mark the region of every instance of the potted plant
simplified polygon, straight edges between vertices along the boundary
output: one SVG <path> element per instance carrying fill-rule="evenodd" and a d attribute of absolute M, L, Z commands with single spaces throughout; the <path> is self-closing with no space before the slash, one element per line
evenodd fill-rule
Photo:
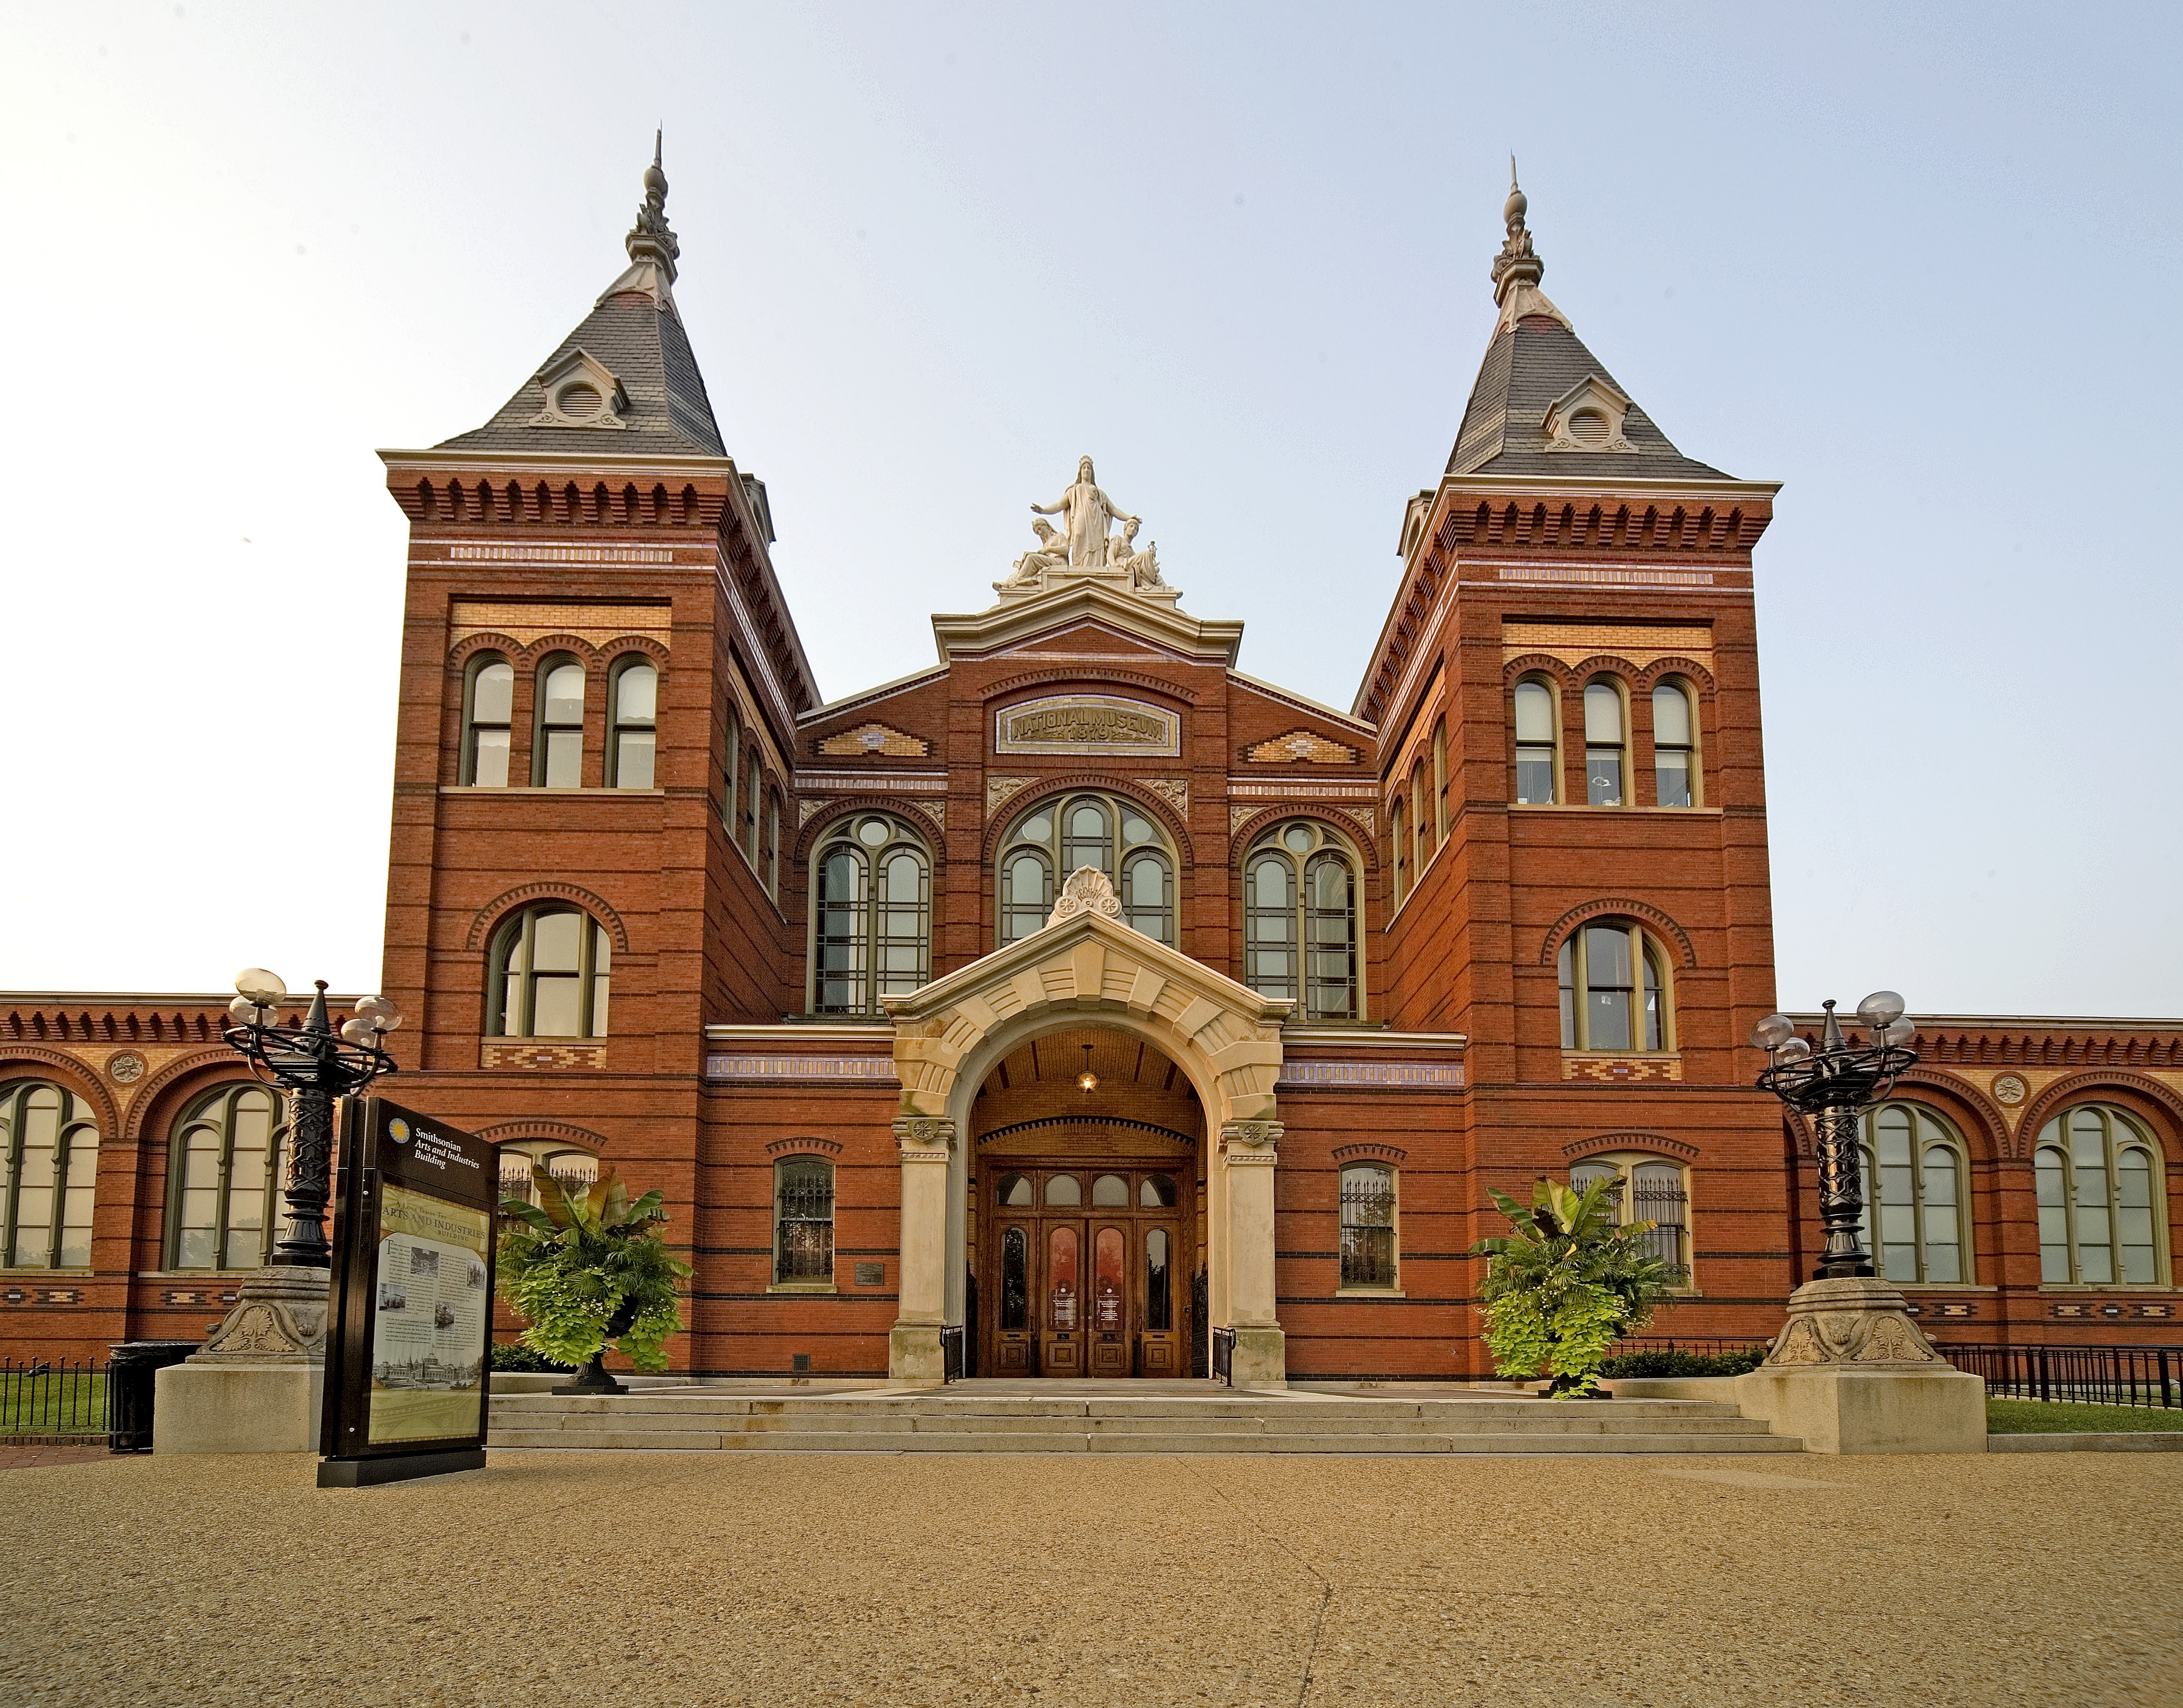
<path fill-rule="evenodd" d="M 1668 1293 L 1671 1273 L 1641 1243 L 1652 1222 L 1617 1223 L 1611 1180 L 1597 1180 L 1580 1193 L 1543 1177 L 1536 1183 L 1530 1209 L 1497 1190 L 1488 1190 L 1513 1228 L 1511 1235 L 1480 1239 L 1471 1250 L 1489 1259 L 1480 1292 L 1487 1328 L 1486 1343 L 1503 1378 L 1529 1378 L 1544 1371 L 1550 1378 L 1546 1392 L 1554 1399 L 1598 1397 L 1597 1372 L 1610 1345 L 1619 1337 L 1644 1325 Z"/>
<path fill-rule="evenodd" d="M 683 1328 L 675 1284 L 692 1274 L 691 1266 L 672 1256 L 656 1229 L 667 1221 L 658 1190 L 633 1200 L 612 1168 L 594 1183 L 564 1183 L 535 1164 L 532 1177 L 542 1204 L 505 1198 L 501 1212 L 515 1223 L 502 1236 L 498 1262 L 499 1290 L 511 1306 L 529 1322 L 520 1341 L 558 1365 L 583 1367 L 575 1383 L 554 1388 L 554 1393 L 603 1394 L 625 1391 L 603 1368 L 604 1351 L 612 1342 L 642 1372 L 665 1369 L 664 1342 Z"/>

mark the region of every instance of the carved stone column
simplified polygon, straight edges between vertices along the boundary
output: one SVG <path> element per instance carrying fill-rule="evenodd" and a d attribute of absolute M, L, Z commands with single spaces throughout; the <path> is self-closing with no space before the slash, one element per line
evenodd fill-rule
<path fill-rule="evenodd" d="M 1275 1169 L 1283 1124 L 1274 1120 L 1225 1122 L 1220 1128 L 1219 1155 L 1225 1184 L 1227 1323 L 1236 1333 L 1231 1380 L 1235 1387 L 1279 1387 L 1286 1384 L 1285 1338 L 1277 1319 L 1275 1280 Z"/>
<path fill-rule="evenodd" d="M 262 1267 L 241 1285 L 237 1302 L 197 1353 L 155 1375 L 154 1453 L 303 1452 L 319 1450 L 331 1276 L 327 1268 L 290 1266 Z"/>
<path fill-rule="evenodd" d="M 1787 1320 L 1759 1369 L 1737 1379 L 1737 1404 L 1746 1416 L 1765 1419 L 1775 1434 L 1801 1438 L 1809 1451 L 1836 1454 L 1986 1451 L 1985 1395 L 1982 1379 L 1952 1368 L 1906 1313 L 1904 1297 L 1887 1282 L 1872 1278 L 1840 1277 L 1818 1279 L 1798 1287 L 1790 1299 Z"/>
<path fill-rule="evenodd" d="M 903 1117 L 892 1123 L 901 1162 L 898 1318 L 891 1335 L 889 1374 L 892 1381 L 940 1383 L 945 1378 L 941 1331 L 946 1322 L 949 1165 L 956 1142 L 954 1123 L 943 1117 Z"/>

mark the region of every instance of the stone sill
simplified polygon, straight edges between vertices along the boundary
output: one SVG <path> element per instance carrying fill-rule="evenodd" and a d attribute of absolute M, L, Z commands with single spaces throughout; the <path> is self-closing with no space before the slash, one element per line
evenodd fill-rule
<path fill-rule="evenodd" d="M 100 1273 L 93 1266 L 80 1267 L 28 1267 L 0 1268 L 0 1278 L 12 1279 L 25 1279 L 43 1277 L 64 1277 L 81 1279 L 93 1278 Z"/>
<path fill-rule="evenodd" d="M 2036 1289 L 2040 1295 L 2125 1295 L 2136 1294 L 2173 1294 L 2178 1290 L 2175 1286 L 2155 1284 L 2042 1284 Z"/>
<path fill-rule="evenodd" d="M 1333 1296 L 1338 1300 L 1403 1299 L 1408 1295 L 1403 1289 L 1397 1288 L 1356 1287 L 1338 1289 Z"/>
<path fill-rule="evenodd" d="M 667 792 L 664 788 L 626 789 L 617 787 L 553 787 L 524 785 L 499 786 L 471 785 L 439 785 L 438 793 L 444 796 L 532 796 L 622 798 L 636 799 L 664 798 Z"/>
<path fill-rule="evenodd" d="M 766 1293 L 774 1295 L 798 1295 L 813 1296 L 836 1295 L 841 1289 L 833 1283 L 803 1282 L 800 1283 L 778 1283 L 769 1284 Z"/>
<path fill-rule="evenodd" d="M 214 1270 L 207 1269 L 136 1271 L 134 1278 L 140 1280 L 209 1284 L 219 1282 L 247 1280 L 262 1272 L 258 1268 L 236 1270 Z"/>

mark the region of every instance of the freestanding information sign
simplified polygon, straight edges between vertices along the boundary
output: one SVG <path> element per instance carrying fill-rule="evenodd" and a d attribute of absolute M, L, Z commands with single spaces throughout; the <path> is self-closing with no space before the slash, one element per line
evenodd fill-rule
<path fill-rule="evenodd" d="M 320 1487 L 358 1487 L 482 1467 L 489 1390 L 489 1349 L 494 1291 L 494 1226 L 498 1190 L 497 1147 L 379 1097 L 347 1106 L 335 1224 L 335 1252 L 319 1480 Z"/>

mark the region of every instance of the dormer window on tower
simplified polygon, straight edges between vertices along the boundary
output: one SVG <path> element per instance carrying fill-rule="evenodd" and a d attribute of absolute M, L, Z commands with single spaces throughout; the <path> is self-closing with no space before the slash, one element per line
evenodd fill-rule
<path fill-rule="evenodd" d="M 619 380 L 607 368 L 580 347 L 551 363 L 536 376 L 543 391 L 544 408 L 529 424 L 540 427 L 595 428 L 624 430 L 626 424 L 619 417 L 630 406 L 628 396 Z"/>
<path fill-rule="evenodd" d="M 1548 406 L 1541 424 L 1547 441 L 1543 449 L 1551 452 L 1635 452 L 1624 434 L 1625 421 L 1631 405 L 1630 399 L 1613 383 L 1592 374 Z"/>

